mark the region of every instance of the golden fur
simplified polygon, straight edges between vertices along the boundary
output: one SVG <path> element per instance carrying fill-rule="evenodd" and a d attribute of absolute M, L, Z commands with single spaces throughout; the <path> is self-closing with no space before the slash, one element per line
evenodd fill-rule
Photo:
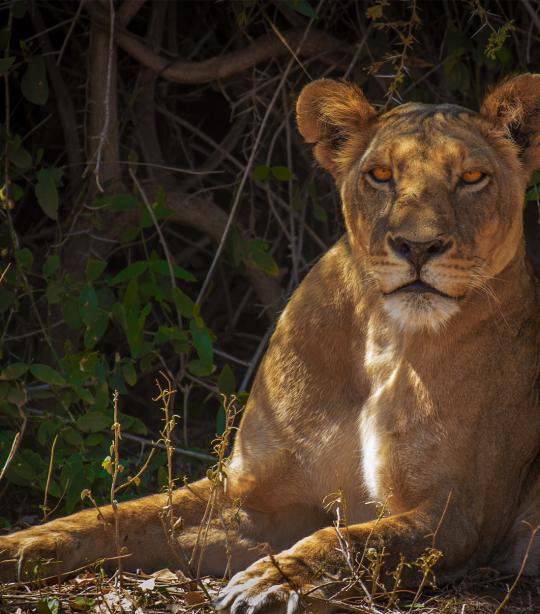
<path fill-rule="evenodd" d="M 229 463 L 225 493 L 218 496 L 207 535 L 199 571 L 222 575 L 227 569 L 237 573 L 217 601 L 218 609 L 234 613 L 328 611 L 328 605 L 298 596 L 326 582 L 324 574 L 346 574 L 331 516 L 323 502 L 340 490 L 348 521 L 347 538 L 353 552 L 362 553 L 367 545 L 386 551 L 385 570 L 395 569 L 401 555 L 412 562 L 431 546 L 444 552 L 435 570 L 440 581 L 449 580 L 476 566 L 491 564 L 513 574 L 520 565 L 532 527 L 540 523 L 540 406 L 538 397 L 539 299 L 535 281 L 527 265 L 523 246 L 522 205 L 528 177 L 540 164 L 540 76 L 522 75 L 497 86 L 486 98 L 479 114 L 454 106 L 408 104 L 379 116 L 356 86 L 325 79 L 305 87 L 298 101 L 298 127 L 321 165 L 333 175 L 342 198 L 347 233 L 312 270 L 294 294 L 279 321 L 255 381 Z M 0 573 L 4 579 L 25 575 L 25 563 L 39 557 L 52 559 L 50 573 L 73 569 L 95 558 L 115 555 L 110 509 L 103 507 L 104 522 L 91 510 L 0 538 Z M 207 478 L 174 493 L 174 509 L 184 524 L 171 547 L 158 517 L 165 496 L 155 495 L 120 505 L 122 542 L 129 553 L 125 566 L 146 568 L 179 565 L 183 554 L 201 546 L 197 530 L 212 489 Z M 528 560 L 527 573 L 540 573 L 540 545 L 534 544 Z M 369 172 L 376 166 L 392 169 L 393 181 L 378 184 Z M 485 174 L 479 184 L 464 184 L 463 173 L 474 170 Z M 378 520 L 372 501 L 387 502 L 388 514 Z M 418 583 L 421 573 L 413 568 L 404 571 L 404 582 Z M 267 547 L 277 556 L 262 558 Z M 312 595 L 325 595 L 324 586 Z"/>

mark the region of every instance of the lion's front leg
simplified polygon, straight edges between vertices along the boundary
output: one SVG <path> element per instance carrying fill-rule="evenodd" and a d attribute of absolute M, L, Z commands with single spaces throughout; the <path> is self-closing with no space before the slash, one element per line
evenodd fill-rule
<path fill-rule="evenodd" d="M 207 478 L 172 492 L 172 515 L 169 510 L 167 496 L 162 494 L 142 498 L 122 503 L 118 507 L 120 546 L 124 570 L 134 570 L 141 568 L 148 571 L 165 567 L 182 570 L 188 574 L 209 574 L 221 577 L 245 568 L 269 551 L 278 552 L 323 524 L 322 514 L 302 505 L 264 511 L 264 506 L 256 511 L 241 505 L 241 501 L 227 496 Z M 50 577 L 75 570 L 97 561 L 108 561 L 108 568 L 116 567 L 117 546 L 115 541 L 114 516 L 110 505 L 97 509 L 90 509 L 6 536 L 0 537 L 0 581 L 31 579 L 38 573 L 41 578 Z"/>
<path fill-rule="evenodd" d="M 49 577 L 75 570 L 91 563 L 100 561 L 110 568 L 116 565 L 115 558 L 119 553 L 123 558 L 124 569 L 149 568 L 156 567 L 172 557 L 169 546 L 169 540 L 160 518 L 167 503 L 167 497 L 163 495 L 154 495 L 118 504 L 117 513 L 120 539 L 117 545 L 115 535 L 115 517 L 111 506 L 103 506 L 98 509 L 89 509 L 8 535 L 0 537 L 0 580 L 7 581 Z M 181 509 L 187 526 L 201 519 L 204 509 L 205 489 L 203 484 L 198 497 L 187 491 L 179 490 L 174 493 L 176 508 Z"/>
<path fill-rule="evenodd" d="M 217 610 L 236 614 L 272 611 L 276 614 L 294 614 L 303 612 L 324 613 L 334 611 L 330 601 L 345 586 L 351 587 L 348 581 L 360 576 L 370 587 L 376 572 L 378 586 L 390 588 L 396 583 L 392 573 L 400 566 L 400 586 L 414 587 L 434 578 L 425 576 L 427 567 L 433 564 L 433 575 L 444 580 L 455 576 L 456 570 L 462 570 L 464 562 L 476 546 L 475 533 L 463 518 L 447 519 L 443 530 L 438 525 L 437 516 L 416 511 L 338 530 L 334 526 L 322 529 L 303 539 L 287 550 L 274 557 L 266 557 L 254 563 L 246 570 L 235 575 L 215 603 Z M 437 549 L 444 554 L 438 563 Z M 377 565 L 371 565 L 371 561 L 379 556 Z M 410 565 L 400 565 L 403 560 Z"/>
<path fill-rule="evenodd" d="M 231 558 L 238 562 L 236 569 L 242 568 L 261 556 L 261 551 L 254 550 L 255 543 L 243 535 L 231 518 L 246 517 L 246 513 L 234 509 L 234 505 L 220 493 L 215 493 L 215 487 L 209 480 L 205 479 L 172 492 L 172 514 L 169 513 L 167 496 L 162 494 L 145 497 L 118 504 L 119 544 L 115 543 L 115 518 L 111 506 L 90 509 L 9 535 L 0 537 L 0 581 L 7 581 L 49 577 L 71 571 L 95 562 L 100 562 L 109 568 L 115 568 L 118 553 L 123 557 L 123 568 L 130 571 L 139 568 L 147 570 L 169 567 L 194 572 L 224 574 Z"/>

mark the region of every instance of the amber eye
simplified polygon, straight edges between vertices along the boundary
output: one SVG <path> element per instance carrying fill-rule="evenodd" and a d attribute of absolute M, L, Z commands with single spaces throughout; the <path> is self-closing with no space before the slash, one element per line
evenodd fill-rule
<path fill-rule="evenodd" d="M 473 184 L 477 183 L 482 180 L 486 176 L 483 172 L 476 170 L 471 170 L 464 172 L 461 176 L 462 181 L 467 184 Z"/>
<path fill-rule="evenodd" d="M 386 167 L 378 166 L 368 172 L 375 181 L 383 183 L 391 180 L 393 176 L 392 170 Z"/>

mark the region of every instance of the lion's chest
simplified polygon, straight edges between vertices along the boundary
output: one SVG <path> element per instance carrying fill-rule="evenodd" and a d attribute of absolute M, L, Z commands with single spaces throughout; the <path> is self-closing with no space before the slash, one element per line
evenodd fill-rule
<path fill-rule="evenodd" d="M 370 394 L 362 408 L 359 420 L 362 472 L 365 487 L 370 497 L 383 503 L 387 501 L 392 512 L 408 507 L 421 496 L 421 491 L 427 487 L 432 478 L 434 456 L 442 434 L 435 413 L 433 400 L 428 387 L 418 376 L 408 363 L 400 358 L 397 348 L 390 343 L 380 343 L 368 336 L 365 367 L 371 381 Z"/>

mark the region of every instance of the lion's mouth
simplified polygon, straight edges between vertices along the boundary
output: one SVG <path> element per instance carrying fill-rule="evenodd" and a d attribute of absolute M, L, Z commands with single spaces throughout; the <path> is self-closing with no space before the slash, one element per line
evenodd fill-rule
<path fill-rule="evenodd" d="M 423 294 L 430 293 L 435 294 L 441 296 L 445 298 L 455 298 L 446 294 L 434 287 L 418 279 L 413 282 L 401 286 L 386 295 L 391 295 L 399 293 L 406 293 Z"/>

